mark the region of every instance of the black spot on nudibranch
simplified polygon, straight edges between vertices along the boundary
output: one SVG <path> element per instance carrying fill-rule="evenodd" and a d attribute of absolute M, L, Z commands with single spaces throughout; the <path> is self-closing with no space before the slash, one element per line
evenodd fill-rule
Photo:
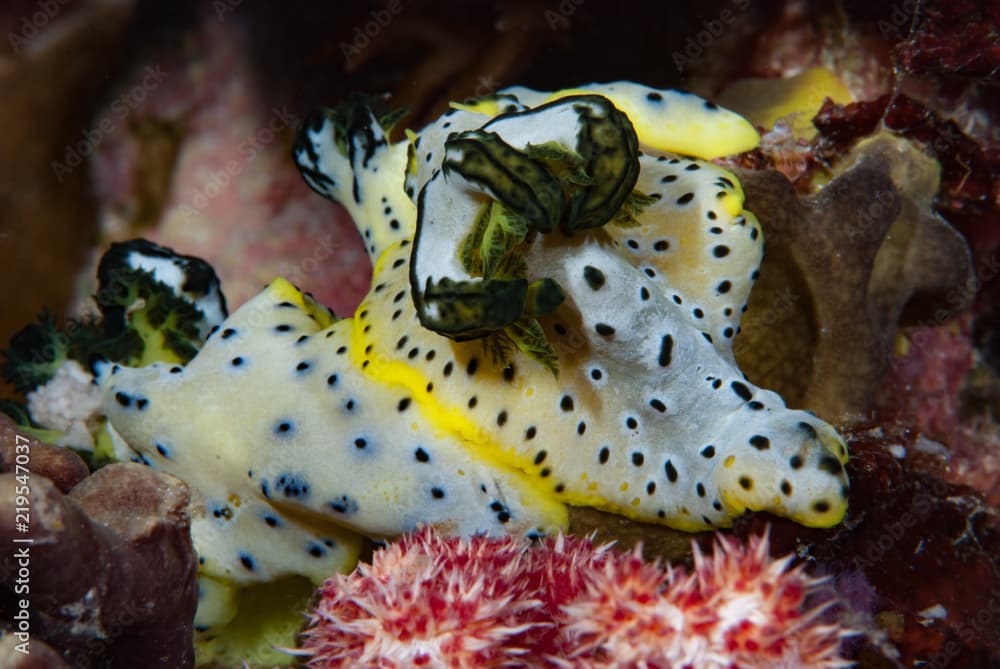
<path fill-rule="evenodd" d="M 796 455 L 791 456 L 789 460 L 789 464 L 792 469 L 796 470 L 801 469 L 804 463 L 803 459 L 800 455 Z"/>
<path fill-rule="evenodd" d="M 729 254 L 730 250 L 728 246 L 724 245 L 718 245 L 713 248 L 713 255 L 717 258 L 721 258 L 725 257 Z"/>
<path fill-rule="evenodd" d="M 294 430 L 294 426 L 292 422 L 287 420 L 279 421 L 275 426 L 273 430 L 276 436 L 284 437 L 290 435 Z"/>
<path fill-rule="evenodd" d="M 574 401 L 571 395 L 564 395 L 560 401 L 560 407 L 562 411 L 568 412 L 573 411 L 574 407 Z"/>
<path fill-rule="evenodd" d="M 718 284 L 716 289 L 719 294 L 723 294 L 728 293 L 731 289 L 732 285 L 729 280 L 724 280 Z"/>
<path fill-rule="evenodd" d="M 760 435 L 754 435 L 750 437 L 749 442 L 751 446 L 760 451 L 767 450 L 770 448 L 770 442 L 768 438 L 764 436 Z"/>
<path fill-rule="evenodd" d="M 662 101 L 663 99 L 662 95 L 656 91 L 647 93 L 646 98 L 649 101 L 658 103 Z"/>
<path fill-rule="evenodd" d="M 753 487 L 753 480 L 749 477 L 745 476 L 741 476 L 738 481 L 740 486 L 745 490 L 750 491 Z"/>
<path fill-rule="evenodd" d="M 417 447 L 414 452 L 414 457 L 418 462 L 425 463 L 429 462 L 430 458 L 429 454 L 421 447 Z"/>
<path fill-rule="evenodd" d="M 811 424 L 804 422 L 799 422 L 798 427 L 805 432 L 808 437 L 812 439 L 818 439 L 818 434 L 815 428 Z"/>
<path fill-rule="evenodd" d="M 433 498 L 439 500 L 445 498 L 445 491 L 438 487 L 433 487 L 430 491 Z"/>
<path fill-rule="evenodd" d="M 714 457 L 716 452 L 714 445 L 707 445 L 701 450 L 700 455 L 706 459 L 710 459 Z"/>
<path fill-rule="evenodd" d="M 605 337 L 609 337 L 615 335 L 615 328 L 607 324 L 602 322 L 595 325 L 595 331 L 600 335 Z"/>
<path fill-rule="evenodd" d="M 281 473 L 275 481 L 275 491 L 282 494 L 287 498 L 297 499 L 301 498 L 303 499 L 308 497 L 310 493 L 310 486 L 307 480 L 303 477 L 299 475 L 288 473 Z"/>
<path fill-rule="evenodd" d="M 791 496 L 793 491 L 793 487 L 789 481 L 783 479 L 781 482 L 780 487 L 781 492 L 786 496 Z"/>
<path fill-rule="evenodd" d="M 660 399 L 654 398 L 649 401 L 649 405 L 658 412 L 663 413 L 666 411 L 666 406 Z"/>
<path fill-rule="evenodd" d="M 356 501 L 346 495 L 344 495 L 335 500 L 328 501 L 328 506 L 337 513 L 342 514 L 351 514 L 357 512 L 359 507 Z"/>
<path fill-rule="evenodd" d="M 644 454 L 640 452 L 632 452 L 631 458 L 633 465 L 638 467 L 644 465 Z"/>
<path fill-rule="evenodd" d="M 239 553 L 239 559 L 243 567 L 248 571 L 254 571 L 256 567 L 252 556 L 246 553 Z"/>
<path fill-rule="evenodd" d="M 691 202 L 694 198 L 694 193 L 689 192 L 684 194 L 676 200 L 676 205 L 685 205 Z"/>
<path fill-rule="evenodd" d="M 607 446 L 603 446 L 600 450 L 598 455 L 598 459 L 600 464 L 606 464 L 609 460 L 610 454 L 610 450 Z"/>
<path fill-rule="evenodd" d="M 732 381 L 731 387 L 735 394 L 740 397 L 744 401 L 750 401 L 753 397 L 752 393 L 746 385 L 738 381 Z"/>
<path fill-rule="evenodd" d="M 115 399 L 121 406 L 125 407 L 129 407 L 131 403 L 131 397 L 125 393 L 121 392 L 117 392 L 115 395 Z"/>
<path fill-rule="evenodd" d="M 222 331 L 221 336 L 222 339 L 227 339 L 236 334 L 236 330 L 232 328 L 227 328 Z"/>
<path fill-rule="evenodd" d="M 823 456 L 819 462 L 818 467 L 821 471 L 825 471 L 835 476 L 839 476 L 842 472 L 843 468 L 839 460 L 831 456 Z"/>
<path fill-rule="evenodd" d="M 606 281 L 606 278 L 603 272 L 597 268 L 590 265 L 584 266 L 583 275 L 584 279 L 592 290 L 596 291 L 603 287 Z"/>
<path fill-rule="evenodd" d="M 678 477 L 678 473 L 675 467 L 670 460 L 667 460 L 664 465 L 665 473 L 669 482 L 673 483 L 677 481 Z"/>

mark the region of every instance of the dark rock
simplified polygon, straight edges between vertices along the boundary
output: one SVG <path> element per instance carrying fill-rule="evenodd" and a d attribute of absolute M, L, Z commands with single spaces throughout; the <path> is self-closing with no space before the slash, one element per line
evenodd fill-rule
<path fill-rule="evenodd" d="M 112 667 L 126 669 L 146 666 L 193 667 L 193 619 L 197 602 L 196 559 L 190 538 L 187 487 L 180 480 L 137 464 L 110 464 L 78 484 L 65 496 L 45 477 L 32 475 L 28 483 L 29 531 L 16 531 L 15 500 L 19 483 L 13 474 L 0 474 L 0 542 L 9 547 L 15 538 L 30 538 L 31 636 L 59 650 L 72 667 Z M 9 551 L 0 567 L 0 581 L 5 592 L 0 596 L 0 612 L 10 622 L 17 602 L 13 592 L 19 566 Z"/>

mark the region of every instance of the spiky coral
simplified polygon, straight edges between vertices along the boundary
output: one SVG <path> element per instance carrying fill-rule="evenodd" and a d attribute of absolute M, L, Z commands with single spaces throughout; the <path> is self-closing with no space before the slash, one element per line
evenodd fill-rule
<path fill-rule="evenodd" d="M 665 577 L 659 566 L 643 563 L 638 549 L 605 564 L 603 569 L 589 577 L 586 591 L 573 603 L 562 608 L 561 625 L 572 666 L 616 669 L 636 666 L 721 668 L 792 667 L 831 668 L 850 665 L 839 656 L 840 639 L 850 633 L 835 624 L 821 624 L 818 619 L 827 606 L 807 607 L 806 600 L 823 582 L 805 575 L 801 566 L 789 569 L 793 556 L 771 559 L 766 535 L 752 538 L 746 546 L 719 534 L 712 556 L 705 556 L 695 544 L 693 573 L 668 567 Z"/>
<path fill-rule="evenodd" d="M 370 566 L 362 564 L 351 576 L 337 575 L 325 583 L 299 652 L 310 657 L 309 665 L 321 669 L 351 666 L 382 667 L 595 667 L 621 669 L 629 667 L 795 667 L 830 669 L 849 665 L 839 655 L 840 641 L 849 631 L 818 620 L 825 606 L 807 608 L 806 600 L 821 584 L 797 567 L 788 569 L 792 558 L 771 559 L 766 536 L 753 538 L 746 547 L 720 535 L 710 557 L 695 548 L 693 572 L 643 562 L 639 547 L 626 554 L 581 538 L 560 537 L 535 545 L 514 537 L 444 538 L 427 528 L 377 553 Z"/>
<path fill-rule="evenodd" d="M 523 540 L 507 536 L 496 540 L 477 537 L 467 541 L 457 538 L 444 538 L 427 529 L 376 553 L 371 565 L 361 564 L 350 576 L 336 575 L 322 586 L 320 602 L 311 617 L 310 628 L 305 634 L 304 647 L 312 656 L 310 667 L 483 667 L 504 666 L 527 651 L 518 641 L 529 629 L 548 624 L 537 589 L 525 575 L 534 573 L 534 561 Z"/>

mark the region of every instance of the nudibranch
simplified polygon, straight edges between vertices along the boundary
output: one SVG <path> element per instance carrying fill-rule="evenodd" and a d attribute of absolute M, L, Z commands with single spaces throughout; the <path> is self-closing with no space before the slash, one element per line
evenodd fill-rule
<path fill-rule="evenodd" d="M 193 524 L 205 572 L 233 581 L 266 580 L 289 572 L 321 577 L 354 564 L 358 534 L 389 537 L 427 523 L 454 533 L 547 533 L 567 525 L 567 505 L 592 506 L 636 519 L 693 531 L 727 526 L 745 510 L 765 510 L 811 526 L 830 526 L 840 521 L 847 506 L 846 446 L 833 427 L 807 412 L 788 409 L 779 395 L 750 384 L 735 364 L 731 346 L 764 250 L 758 221 L 744 206 L 737 178 L 707 160 L 751 148 L 757 136 L 746 120 L 695 96 L 621 82 L 550 94 L 517 88 L 453 109 L 423 131 L 395 144 L 363 98 L 311 117 L 301 128 L 292 154 L 311 188 L 343 205 L 355 220 L 374 265 L 372 288 L 353 316 L 339 319 L 282 278 L 232 313 L 186 366 L 104 367 L 104 406 L 123 453 L 183 478 L 203 494 L 206 513 Z"/>

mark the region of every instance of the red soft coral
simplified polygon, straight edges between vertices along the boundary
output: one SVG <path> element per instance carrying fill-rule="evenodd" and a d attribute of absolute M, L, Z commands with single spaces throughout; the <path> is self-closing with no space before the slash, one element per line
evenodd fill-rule
<path fill-rule="evenodd" d="M 416 667 L 490 667 L 511 665 L 528 650 L 519 646 L 519 639 L 530 629 L 548 624 L 535 589 L 524 576 L 527 565 L 525 542 L 515 538 L 487 539 L 479 537 L 468 540 L 443 537 L 426 529 L 376 553 L 370 565 L 361 564 L 351 576 L 336 575 L 322 586 L 320 599 L 303 642 L 313 656 L 310 667 L 372 666 L 389 668 Z"/>
<path fill-rule="evenodd" d="M 605 667 L 609 668 L 736 667 L 778 667 L 831 668 L 848 665 L 839 655 L 842 627 L 817 621 L 825 607 L 807 608 L 806 601 L 820 582 L 807 576 L 800 567 L 788 569 L 791 557 L 775 560 L 769 557 L 767 537 L 753 538 L 747 547 L 721 536 L 710 558 L 696 549 L 693 573 L 644 562 L 639 548 L 626 554 L 581 538 L 561 536 L 531 545 L 527 540 L 509 537 L 444 538 L 427 528 L 376 554 L 371 565 L 362 565 L 351 576 L 336 576 L 323 584 L 320 601 L 303 636 L 303 653 L 311 656 L 310 666 L 325 669 L 337 667 Z"/>

